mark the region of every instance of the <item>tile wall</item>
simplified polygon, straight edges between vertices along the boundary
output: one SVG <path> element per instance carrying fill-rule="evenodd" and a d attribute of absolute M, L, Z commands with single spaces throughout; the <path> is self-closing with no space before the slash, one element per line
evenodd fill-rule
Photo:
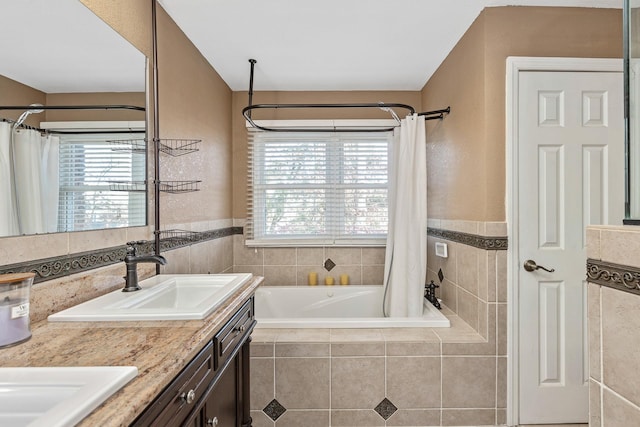
<path fill-rule="evenodd" d="M 443 239 L 429 237 L 428 276 L 438 283 L 437 272 L 441 267 L 445 277 L 439 292 L 446 305 L 445 310 L 452 321 L 452 328 L 366 329 L 258 329 L 253 333 L 252 352 L 252 415 L 255 427 L 310 426 L 409 426 L 498 425 L 506 423 L 506 251 L 480 249 L 449 240 L 449 259 L 435 258 L 434 243 Z M 367 280 L 366 284 L 381 284 L 385 250 L 377 248 L 245 248 L 241 235 L 234 237 L 234 270 L 264 275 L 266 284 L 306 285 L 307 273 L 312 269 L 319 272 L 327 256 L 354 278 L 353 285 L 370 270 L 378 270 L 378 280 Z M 502 223 L 430 220 L 429 227 L 481 236 L 506 237 L 506 225 Z"/>
<path fill-rule="evenodd" d="M 312 426 L 432 426 L 489 425 L 504 424 L 506 413 L 506 358 L 497 356 L 496 332 L 491 332 L 488 340 L 482 337 L 451 311 L 444 308 L 453 324 L 451 328 L 364 329 L 256 329 L 253 334 L 251 368 L 251 398 L 253 427 Z M 495 331 L 495 310 L 490 317 L 491 329 Z"/>
<path fill-rule="evenodd" d="M 369 247 L 313 248 L 309 247 L 287 248 L 249 248 L 244 245 L 244 239 L 242 235 L 234 235 L 233 240 L 233 250 L 234 272 L 246 272 L 265 277 L 265 285 L 292 286 L 308 286 L 308 273 L 313 272 L 318 273 L 318 281 L 322 284 L 327 276 L 332 276 L 338 284 L 339 275 L 348 274 L 351 285 L 383 285 L 385 248 L 379 247 Z M 328 271 L 322 266 L 327 259 L 331 259 L 337 266 Z"/>
<path fill-rule="evenodd" d="M 640 296 L 592 283 L 588 283 L 589 360 L 590 370 L 589 388 L 590 394 L 590 427 L 624 427 L 640 425 L 640 371 L 634 366 L 640 355 L 640 315 Z M 640 269 L 640 229 L 634 226 L 624 227 L 599 227 L 589 227 L 587 234 L 587 254 L 590 259 L 619 264 Z"/>
<path fill-rule="evenodd" d="M 427 281 L 432 280 L 439 285 L 438 294 L 445 304 L 462 319 L 480 333 L 483 337 L 487 338 L 487 313 L 494 308 L 498 311 L 500 331 L 506 338 L 507 292 L 507 250 L 488 250 L 434 236 L 427 236 Z M 507 233 L 506 223 L 498 222 L 454 221 L 444 220 L 429 220 L 429 228 L 485 237 L 505 237 Z M 441 242 L 447 244 L 448 258 L 435 256 L 435 242 Z M 441 282 L 438 276 L 440 270 L 444 276 Z"/>

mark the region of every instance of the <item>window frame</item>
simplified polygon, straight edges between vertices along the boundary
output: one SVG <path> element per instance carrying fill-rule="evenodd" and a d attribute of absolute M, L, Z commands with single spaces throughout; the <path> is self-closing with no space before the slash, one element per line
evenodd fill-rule
<path fill-rule="evenodd" d="M 257 186 L 253 183 L 260 180 L 254 178 L 253 163 L 260 160 L 260 150 L 255 150 L 253 143 L 249 141 L 248 148 L 247 194 L 248 200 L 247 222 L 245 226 L 245 244 L 250 247 L 297 247 L 301 246 L 320 247 L 361 246 L 381 247 L 385 246 L 387 234 L 375 234 L 358 236 L 341 233 L 337 235 L 325 234 L 316 237 L 309 235 L 266 236 L 260 226 L 266 224 L 266 213 L 264 205 L 260 205 L 260 200 L 264 201 L 265 197 L 257 200 L 254 196 L 257 191 L 264 191 L 267 186 Z M 298 127 L 302 126 L 317 127 L 326 126 L 332 129 L 336 126 L 367 127 L 377 126 L 384 127 L 390 127 L 398 124 L 393 120 L 324 120 L 284 121 L 255 121 L 260 125 L 281 127 L 285 126 Z M 391 168 L 392 146 L 394 139 L 392 132 L 383 132 L 376 135 L 386 135 L 387 145 L 387 180 L 384 186 L 365 184 L 344 184 L 340 175 L 344 169 L 340 167 L 338 175 L 331 175 L 323 185 L 303 184 L 280 184 L 292 188 L 299 188 L 307 186 L 311 188 L 333 188 L 337 185 L 347 189 L 386 188 L 388 201 L 389 175 Z M 344 166 L 343 158 L 344 152 L 338 148 L 343 145 L 328 144 L 328 149 L 341 151 L 333 154 L 333 159 L 339 164 Z M 320 138 L 335 138 L 336 134 L 343 135 L 343 140 L 349 137 L 350 133 L 342 132 L 317 133 Z M 344 210 L 344 203 L 328 204 L 328 209 L 336 210 Z M 333 218 L 345 218 L 338 211 Z M 253 129 L 247 126 L 251 132 L 262 132 Z M 256 173 L 265 172 L 263 168 Z M 337 192 L 343 196 L 344 192 Z M 289 133 L 284 133 L 283 138 Z"/>

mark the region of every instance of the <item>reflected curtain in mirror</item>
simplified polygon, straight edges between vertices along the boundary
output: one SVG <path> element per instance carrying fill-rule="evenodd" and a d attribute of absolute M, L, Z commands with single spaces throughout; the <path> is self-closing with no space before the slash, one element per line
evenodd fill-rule
<path fill-rule="evenodd" d="M 57 136 L 49 135 L 43 135 L 37 131 L 29 129 L 14 129 L 8 122 L 0 123 L 0 145 L 2 146 L 3 192 L 1 197 L 3 222 L 0 226 L 3 235 L 15 235 L 53 232 L 57 231 L 58 192 L 58 150 L 59 140 Z"/>

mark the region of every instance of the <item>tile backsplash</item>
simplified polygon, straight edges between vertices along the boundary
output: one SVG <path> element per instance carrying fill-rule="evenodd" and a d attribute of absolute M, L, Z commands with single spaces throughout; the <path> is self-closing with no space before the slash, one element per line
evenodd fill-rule
<path fill-rule="evenodd" d="M 324 284 L 326 276 L 331 276 L 338 284 L 340 275 L 347 274 L 351 285 L 383 285 L 385 247 L 324 247 L 261 248 L 245 247 L 243 235 L 234 235 L 233 240 L 233 248 L 234 272 L 248 272 L 265 277 L 265 286 L 307 286 L 309 273 L 314 272 L 318 274 L 318 284 Z M 323 265 L 327 259 L 331 260 L 337 265 L 328 272 Z"/>

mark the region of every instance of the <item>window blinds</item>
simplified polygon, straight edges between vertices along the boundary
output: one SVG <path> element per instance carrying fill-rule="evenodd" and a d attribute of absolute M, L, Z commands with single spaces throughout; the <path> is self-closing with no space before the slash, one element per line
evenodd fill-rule
<path fill-rule="evenodd" d="M 127 138 L 122 134 L 86 134 L 82 135 L 60 135 L 60 151 L 59 174 L 60 181 L 58 224 L 59 230 L 72 231 L 142 225 L 146 224 L 145 161 L 145 153 L 129 149 L 116 149 L 107 140 Z M 133 138 L 140 136 L 128 135 Z"/>
<path fill-rule="evenodd" d="M 388 217 L 387 199 L 389 150 L 392 138 L 390 133 L 275 133 L 251 131 L 249 138 L 248 211 L 247 238 L 254 242 L 270 242 L 286 240 L 305 241 L 311 244 L 345 244 L 366 239 L 381 239 L 386 236 Z"/>

